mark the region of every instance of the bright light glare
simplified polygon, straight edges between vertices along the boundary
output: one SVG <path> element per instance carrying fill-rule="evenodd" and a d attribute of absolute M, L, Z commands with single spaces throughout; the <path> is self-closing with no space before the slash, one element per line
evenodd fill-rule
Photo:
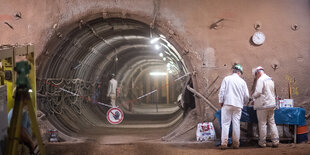
<path fill-rule="evenodd" d="M 170 68 L 171 64 L 169 63 L 167 63 L 167 68 Z"/>
<path fill-rule="evenodd" d="M 159 56 L 162 57 L 163 57 L 163 53 L 160 53 Z"/>
<path fill-rule="evenodd" d="M 159 41 L 160 38 L 154 38 L 149 42 L 152 44 L 157 43 L 155 42 Z"/>
<path fill-rule="evenodd" d="M 165 72 L 150 72 L 150 75 L 155 76 L 163 76 L 168 74 Z"/>
<path fill-rule="evenodd" d="M 160 47 L 157 43 L 155 46 L 156 51 L 157 50 L 161 48 Z"/>
<path fill-rule="evenodd" d="M 164 56 L 163 61 L 166 61 L 166 57 L 165 58 Z"/>
<path fill-rule="evenodd" d="M 29 89 L 28 92 L 33 92 L 32 89 Z"/>
<path fill-rule="evenodd" d="M 172 70 L 167 71 L 170 73 L 172 73 Z"/>

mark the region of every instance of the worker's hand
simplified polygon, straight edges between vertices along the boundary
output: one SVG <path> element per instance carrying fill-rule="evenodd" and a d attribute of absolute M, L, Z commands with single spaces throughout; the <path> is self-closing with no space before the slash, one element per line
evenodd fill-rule
<path fill-rule="evenodd" d="M 224 103 L 220 103 L 221 107 L 223 107 Z"/>
<path fill-rule="evenodd" d="M 248 105 L 254 105 L 254 101 L 252 100 L 250 101 L 249 101 Z"/>
<path fill-rule="evenodd" d="M 247 105 L 254 105 L 254 101 L 253 98 L 249 98 L 249 103 L 248 101 Z"/>

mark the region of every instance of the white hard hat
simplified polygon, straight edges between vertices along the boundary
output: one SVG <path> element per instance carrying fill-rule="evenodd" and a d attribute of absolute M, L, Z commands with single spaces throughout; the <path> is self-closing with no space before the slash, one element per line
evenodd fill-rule
<path fill-rule="evenodd" d="M 259 66 L 254 69 L 252 69 L 252 72 L 254 76 L 258 71 L 263 70 L 264 70 L 264 68 L 260 66 Z"/>

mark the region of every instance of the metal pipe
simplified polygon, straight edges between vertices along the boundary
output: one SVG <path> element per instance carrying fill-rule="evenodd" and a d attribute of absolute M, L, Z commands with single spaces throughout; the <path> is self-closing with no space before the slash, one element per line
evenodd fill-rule
<path fill-rule="evenodd" d="M 210 106 L 211 106 L 212 109 L 215 110 L 216 113 L 218 110 L 210 101 L 197 91 L 189 86 L 188 84 L 186 88 L 193 93 L 199 97 L 203 99 L 203 101 L 204 101 Z"/>

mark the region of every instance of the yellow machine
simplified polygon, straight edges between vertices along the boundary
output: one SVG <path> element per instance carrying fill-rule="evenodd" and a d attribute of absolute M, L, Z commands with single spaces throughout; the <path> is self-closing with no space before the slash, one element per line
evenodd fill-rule
<path fill-rule="evenodd" d="M 10 125 L 9 132 L 9 136 L 8 141 L 6 145 L 6 154 L 10 155 L 14 155 L 18 153 L 18 146 L 19 142 L 22 117 L 23 105 L 24 104 L 28 106 L 29 115 L 31 123 L 32 132 L 33 132 L 37 140 L 40 152 L 40 154 L 45 154 L 45 151 L 42 140 L 35 114 L 36 108 L 36 83 L 34 53 L 34 49 L 33 45 L 27 45 L 23 46 L 0 46 L 0 57 L 2 66 L 0 71 L 1 83 L 7 86 L 7 90 L 8 112 L 13 107 L 13 113 Z M 16 59 L 16 56 L 26 56 L 26 61 L 15 63 Z M 15 101 L 13 98 L 13 90 L 16 86 Z M 16 74 L 13 70 L 14 69 L 18 74 Z"/>

